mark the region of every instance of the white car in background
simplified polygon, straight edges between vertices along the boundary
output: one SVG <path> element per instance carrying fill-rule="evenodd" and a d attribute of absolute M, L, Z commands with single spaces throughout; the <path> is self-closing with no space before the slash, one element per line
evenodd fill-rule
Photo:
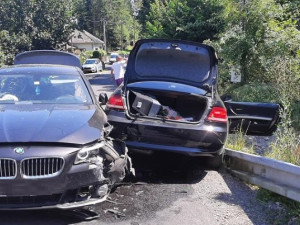
<path fill-rule="evenodd" d="M 102 63 L 100 59 L 94 58 L 90 58 L 92 59 L 87 59 L 82 66 L 82 69 L 84 73 L 88 73 L 90 72 L 92 73 L 99 72 L 103 71 Z"/>
<path fill-rule="evenodd" d="M 117 61 L 116 60 L 116 59 L 118 55 L 118 53 L 111 53 L 109 60 L 109 63 L 112 64 Z"/>

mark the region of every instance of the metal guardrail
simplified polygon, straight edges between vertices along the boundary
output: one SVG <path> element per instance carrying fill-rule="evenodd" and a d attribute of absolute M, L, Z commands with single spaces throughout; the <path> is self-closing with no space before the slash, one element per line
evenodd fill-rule
<path fill-rule="evenodd" d="M 226 149 L 225 156 L 225 164 L 228 169 L 236 176 L 241 179 L 247 182 L 261 187 L 286 197 L 294 200 L 300 202 L 300 167 L 292 164 L 260 156 L 236 151 L 228 149 Z"/>

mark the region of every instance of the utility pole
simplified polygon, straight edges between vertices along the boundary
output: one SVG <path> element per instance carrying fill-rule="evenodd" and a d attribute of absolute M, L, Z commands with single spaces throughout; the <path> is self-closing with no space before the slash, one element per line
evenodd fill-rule
<path fill-rule="evenodd" d="M 121 23 L 121 51 L 123 51 L 123 20 Z"/>
<path fill-rule="evenodd" d="M 134 28 L 133 26 L 134 32 L 134 45 L 136 41 L 136 32 L 135 21 L 135 17 L 133 22 L 134 26 Z"/>
<path fill-rule="evenodd" d="M 107 47 L 106 32 L 106 26 L 107 20 L 106 22 L 105 18 L 102 18 L 103 28 L 103 33 L 104 47 L 105 52 L 107 51 Z"/>

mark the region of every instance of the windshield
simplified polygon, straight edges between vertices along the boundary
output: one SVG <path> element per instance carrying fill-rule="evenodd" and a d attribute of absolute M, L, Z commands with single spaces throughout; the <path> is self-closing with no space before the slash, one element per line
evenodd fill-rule
<path fill-rule="evenodd" d="M 89 59 L 91 60 L 86 60 L 84 64 L 92 64 L 96 63 L 96 60 Z"/>
<path fill-rule="evenodd" d="M 110 58 L 116 58 L 118 56 L 116 55 L 110 55 Z"/>
<path fill-rule="evenodd" d="M 16 75 L 0 75 L 0 104 L 33 104 L 37 103 L 44 104 L 87 104 L 92 102 L 91 98 L 87 89 L 85 85 L 80 76 L 72 75 L 61 75 L 25 74 L 27 75 L 18 74 Z"/>

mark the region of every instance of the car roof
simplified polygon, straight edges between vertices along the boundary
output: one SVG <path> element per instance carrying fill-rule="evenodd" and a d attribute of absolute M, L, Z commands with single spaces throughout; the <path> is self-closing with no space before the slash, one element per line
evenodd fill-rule
<path fill-rule="evenodd" d="M 80 59 L 75 55 L 71 53 L 54 50 L 32 50 L 34 51 L 29 51 L 21 53 L 20 53 L 15 57 L 14 62 L 15 65 L 24 64 L 55 64 L 73 66 L 80 68 L 81 68 Z"/>
<path fill-rule="evenodd" d="M 80 75 L 79 71 L 77 67 L 61 65 L 38 64 L 25 64 L 23 65 L 16 65 L 0 68 L 0 75 L 19 74 L 35 74 L 39 73 L 48 74 L 55 74 L 74 75 Z"/>

